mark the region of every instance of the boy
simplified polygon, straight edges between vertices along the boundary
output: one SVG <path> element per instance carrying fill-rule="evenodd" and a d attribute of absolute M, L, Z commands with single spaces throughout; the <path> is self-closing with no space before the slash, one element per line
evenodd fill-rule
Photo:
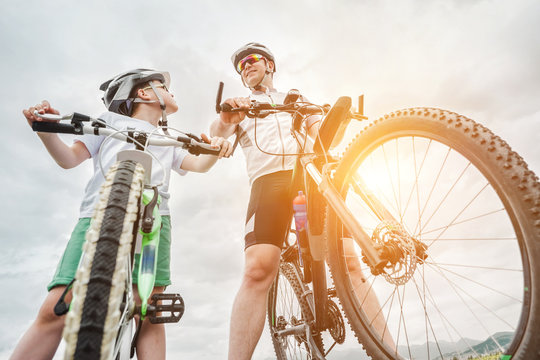
<path fill-rule="evenodd" d="M 64 317 L 58 317 L 53 313 L 54 306 L 66 287 L 74 277 L 82 251 L 85 234 L 90 224 L 90 217 L 99 198 L 99 190 L 104 179 L 99 162 L 100 157 L 105 172 L 115 162 L 116 154 L 123 149 L 133 149 L 133 144 L 114 140 L 108 141 L 101 146 L 105 137 L 101 136 L 88 135 L 77 137 L 71 147 L 64 143 L 55 133 L 38 133 L 39 137 L 54 160 L 62 167 L 68 169 L 78 165 L 91 156 L 94 160 L 94 174 L 86 188 L 80 211 L 80 218 L 72 234 L 54 277 L 48 287 L 49 293 L 42 305 L 35 321 L 20 340 L 10 359 L 52 359 L 59 344 L 64 323 Z M 136 69 L 119 75 L 101 85 L 100 89 L 104 91 L 103 101 L 109 111 L 99 117 L 117 130 L 131 129 L 152 132 L 160 122 L 166 126 L 167 116 L 179 110 L 174 97 L 168 90 L 170 80 L 169 73 L 145 69 Z M 148 146 L 150 150 L 159 158 L 164 167 L 153 166 L 152 183 L 160 183 L 163 176 L 165 180 L 158 189 L 163 198 L 160 207 L 163 225 L 161 232 L 155 287 L 153 293 L 161 293 L 170 282 L 169 258 L 170 246 L 170 221 L 168 205 L 168 185 L 171 168 L 182 175 L 188 171 L 207 172 L 218 159 L 231 153 L 231 144 L 222 138 L 216 137 L 209 139 L 203 133 L 202 138 L 216 148 L 221 146 L 221 151 L 218 157 L 209 155 L 193 156 L 178 148 Z M 165 359 L 165 333 L 163 324 L 151 324 L 144 322 L 137 344 L 137 359 Z M 37 110 L 41 114 L 59 114 L 46 100 L 41 103 L 22 112 L 30 124 L 43 119 L 33 113 Z M 71 290 L 66 297 L 66 303 L 71 301 Z"/>

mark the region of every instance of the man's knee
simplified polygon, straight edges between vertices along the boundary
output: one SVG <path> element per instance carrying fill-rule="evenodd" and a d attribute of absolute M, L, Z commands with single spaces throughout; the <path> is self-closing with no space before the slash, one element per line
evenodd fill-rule
<path fill-rule="evenodd" d="M 261 247 L 254 249 L 247 256 L 246 264 L 244 272 L 244 283 L 255 286 L 260 285 L 269 286 L 273 280 L 277 272 L 279 265 L 279 257 L 280 251 L 278 247 L 271 246 L 265 249 Z M 266 251 L 260 251 L 262 250 L 268 250 Z"/>
<path fill-rule="evenodd" d="M 274 276 L 275 272 L 273 267 L 267 265 L 259 264 L 253 264 L 246 268 L 244 274 L 244 282 L 248 284 L 261 284 L 271 282 Z"/>

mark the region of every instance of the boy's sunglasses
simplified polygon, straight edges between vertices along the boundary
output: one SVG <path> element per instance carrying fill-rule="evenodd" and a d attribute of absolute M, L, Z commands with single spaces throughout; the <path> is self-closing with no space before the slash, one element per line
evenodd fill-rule
<path fill-rule="evenodd" d="M 242 73 L 242 72 L 249 63 L 251 65 L 263 59 L 265 59 L 262 55 L 256 54 L 250 54 L 239 61 L 237 65 L 237 69 L 238 73 Z"/>
<path fill-rule="evenodd" d="M 169 90 L 165 84 L 161 83 L 159 84 L 154 84 L 154 87 L 158 88 L 159 87 L 164 88 L 165 91 L 169 92 Z M 144 88 L 141 90 L 146 90 L 153 89 L 151 88 L 153 87 L 149 86 Z"/>

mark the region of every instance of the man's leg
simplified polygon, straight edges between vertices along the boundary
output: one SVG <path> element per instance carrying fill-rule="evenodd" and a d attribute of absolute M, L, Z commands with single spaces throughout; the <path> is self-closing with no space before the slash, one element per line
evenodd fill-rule
<path fill-rule="evenodd" d="M 386 320 L 381 308 L 377 296 L 371 287 L 370 283 L 367 282 L 361 269 L 362 265 L 354 248 L 353 239 L 348 238 L 344 238 L 344 256 L 346 260 L 347 268 L 349 272 L 353 288 L 362 306 L 363 311 L 365 312 L 370 322 L 389 347 L 396 349 L 395 348 L 395 344 L 393 339 L 386 324 Z"/>
<path fill-rule="evenodd" d="M 245 268 L 241 286 L 236 296 L 232 311 L 231 319 L 229 345 L 229 360 L 250 360 L 263 330 L 265 320 L 267 293 L 278 271 L 281 250 L 276 246 L 268 244 L 256 244 L 247 248 L 245 252 Z"/>
<path fill-rule="evenodd" d="M 53 358 L 61 339 L 65 316 L 58 316 L 54 314 L 54 307 L 66 286 L 59 286 L 54 288 L 49 292 L 40 309 L 36 319 L 22 337 L 11 355 L 10 360 L 27 359 L 45 360 Z M 65 300 L 69 303 L 71 296 L 71 290 Z"/>

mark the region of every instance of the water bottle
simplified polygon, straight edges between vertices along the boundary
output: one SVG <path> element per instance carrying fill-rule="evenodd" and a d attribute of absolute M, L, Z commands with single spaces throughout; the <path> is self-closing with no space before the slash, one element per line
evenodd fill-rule
<path fill-rule="evenodd" d="M 297 196 L 293 200 L 293 207 L 294 213 L 295 225 L 297 232 L 305 231 L 305 227 L 307 222 L 307 211 L 306 200 L 305 196 L 302 191 L 299 191 Z"/>
<path fill-rule="evenodd" d="M 305 282 L 311 282 L 311 270 L 308 266 L 304 266 L 304 260 L 307 260 L 310 264 L 311 255 L 310 257 L 309 245 L 306 226 L 307 224 L 307 207 L 306 198 L 302 191 L 299 191 L 297 196 L 293 200 L 293 206 L 295 223 L 299 252 L 299 256 L 300 266 L 304 267 L 303 276 Z"/>

